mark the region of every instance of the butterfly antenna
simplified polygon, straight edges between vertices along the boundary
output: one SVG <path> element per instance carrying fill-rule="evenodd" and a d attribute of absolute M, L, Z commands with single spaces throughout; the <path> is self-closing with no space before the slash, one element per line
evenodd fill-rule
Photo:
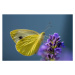
<path fill-rule="evenodd" d="M 51 27 L 47 27 L 43 32 L 44 32 L 50 28 Z"/>
<path fill-rule="evenodd" d="M 46 27 L 43 32 L 47 31 L 47 30 L 53 26 L 49 25 L 51 24 L 50 21 L 49 23 Z"/>

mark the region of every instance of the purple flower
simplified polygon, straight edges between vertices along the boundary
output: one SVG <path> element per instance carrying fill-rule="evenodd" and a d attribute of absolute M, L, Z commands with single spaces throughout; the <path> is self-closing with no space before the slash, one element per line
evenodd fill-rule
<path fill-rule="evenodd" d="M 53 60 L 58 60 L 60 58 L 56 56 L 62 52 L 62 49 L 60 48 L 64 47 L 64 43 L 62 41 L 61 43 L 60 35 L 59 37 L 58 33 L 54 33 L 53 35 L 49 35 L 49 38 L 47 40 L 47 42 L 46 42 L 39 48 L 38 55 L 42 56 L 42 60 L 48 60 L 46 61 L 50 60 L 48 61 Z"/>

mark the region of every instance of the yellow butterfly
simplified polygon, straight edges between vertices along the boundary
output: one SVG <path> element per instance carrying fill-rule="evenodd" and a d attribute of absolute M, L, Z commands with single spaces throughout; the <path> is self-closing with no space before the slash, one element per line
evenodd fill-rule
<path fill-rule="evenodd" d="M 16 44 L 16 50 L 21 54 L 26 56 L 30 56 L 36 53 L 37 53 L 38 50 L 44 38 L 45 34 L 45 32 L 40 33 L 40 34 L 37 32 L 32 30 L 24 29 L 17 29 L 10 32 L 11 37 Z"/>

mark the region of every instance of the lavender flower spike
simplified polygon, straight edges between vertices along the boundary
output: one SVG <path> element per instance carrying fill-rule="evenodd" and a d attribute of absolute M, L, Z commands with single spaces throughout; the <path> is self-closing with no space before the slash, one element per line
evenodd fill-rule
<path fill-rule="evenodd" d="M 61 42 L 60 35 L 59 37 L 58 33 L 54 33 L 53 35 L 49 35 L 49 39 L 48 37 L 46 44 L 45 42 L 40 48 L 38 52 L 38 55 L 42 56 L 42 60 L 50 61 L 51 59 L 51 61 L 54 60 L 58 60 L 60 58 L 56 56 L 61 53 L 62 49 L 63 46 L 64 48 L 64 44 L 65 43 Z"/>

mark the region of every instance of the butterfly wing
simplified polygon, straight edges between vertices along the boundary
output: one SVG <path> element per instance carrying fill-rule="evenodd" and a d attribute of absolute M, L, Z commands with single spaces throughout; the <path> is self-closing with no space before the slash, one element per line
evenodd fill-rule
<path fill-rule="evenodd" d="M 10 32 L 11 37 L 16 44 L 20 39 L 21 39 L 25 37 L 30 35 L 39 34 L 38 32 L 32 30 L 24 29 L 17 29 Z"/>
<path fill-rule="evenodd" d="M 35 34 L 37 35 L 31 35 L 27 36 L 20 40 L 16 43 L 16 48 L 19 53 L 26 56 L 30 56 L 36 53 L 39 48 L 40 45 L 42 41 L 41 38 L 39 41 L 39 35 Z"/>

